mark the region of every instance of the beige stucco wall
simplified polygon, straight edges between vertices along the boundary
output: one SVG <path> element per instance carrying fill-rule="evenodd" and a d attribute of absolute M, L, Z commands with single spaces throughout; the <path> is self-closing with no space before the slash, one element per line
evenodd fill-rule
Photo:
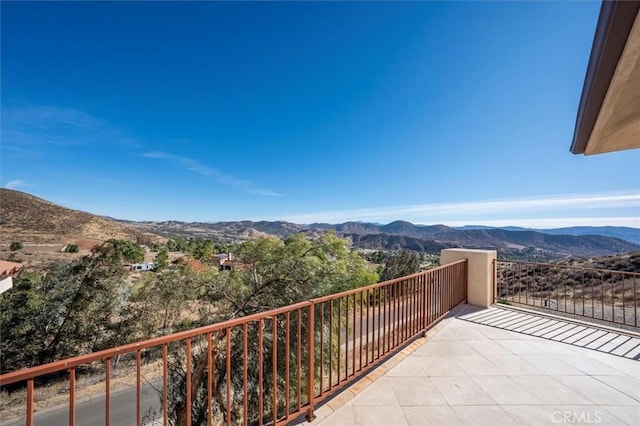
<path fill-rule="evenodd" d="M 468 271 L 467 300 L 469 304 L 484 307 L 489 307 L 493 302 L 494 292 L 493 287 L 495 280 L 494 261 L 497 257 L 497 252 L 493 250 L 453 249 L 445 249 L 441 251 L 441 266 L 464 259 L 468 259 Z"/>

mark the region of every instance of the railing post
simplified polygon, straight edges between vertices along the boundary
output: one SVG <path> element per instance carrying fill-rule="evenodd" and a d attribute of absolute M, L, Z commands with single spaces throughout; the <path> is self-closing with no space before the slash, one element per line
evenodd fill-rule
<path fill-rule="evenodd" d="M 311 301 L 308 310 L 308 372 L 307 376 L 308 382 L 308 400 L 309 406 L 306 417 L 307 421 L 311 422 L 316 418 L 314 411 L 314 395 L 315 373 L 315 322 L 315 315 L 314 310 L 315 302 Z"/>
<path fill-rule="evenodd" d="M 76 426 L 75 398 L 76 376 L 76 371 L 75 366 L 69 369 L 70 376 L 69 385 L 70 390 L 69 391 L 69 402 L 70 400 L 69 409 L 69 426 Z"/>
<path fill-rule="evenodd" d="M 491 303 L 495 304 L 496 302 L 498 290 L 497 287 L 498 287 L 497 268 L 497 258 L 492 260 L 493 270 L 492 277 L 493 275 L 493 302 Z"/>
<path fill-rule="evenodd" d="M 426 337 L 426 333 L 428 322 L 428 308 L 427 304 L 428 300 L 427 295 L 427 291 L 430 274 L 429 272 L 422 277 L 423 302 L 423 322 L 422 326 L 423 330 L 423 337 Z"/>
<path fill-rule="evenodd" d="M 110 425 L 110 383 L 111 369 L 110 371 L 111 363 L 111 358 L 107 358 L 105 362 L 105 425 L 108 426 Z"/>
<path fill-rule="evenodd" d="M 26 422 L 26 426 L 34 426 L 34 380 L 35 379 L 31 378 L 27 380 L 27 405 Z"/>

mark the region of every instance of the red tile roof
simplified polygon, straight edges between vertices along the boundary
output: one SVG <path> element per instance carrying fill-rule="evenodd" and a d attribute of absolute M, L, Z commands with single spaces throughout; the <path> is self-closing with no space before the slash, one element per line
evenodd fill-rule
<path fill-rule="evenodd" d="M 0 276 L 4 277 L 5 276 L 10 276 L 15 277 L 19 274 L 22 269 L 23 265 L 19 263 L 15 262 L 0 260 Z"/>

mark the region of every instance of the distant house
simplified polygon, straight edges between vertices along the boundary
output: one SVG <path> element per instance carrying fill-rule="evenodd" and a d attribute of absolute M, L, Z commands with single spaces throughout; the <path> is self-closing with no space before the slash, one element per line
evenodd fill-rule
<path fill-rule="evenodd" d="M 134 271 L 144 272 L 145 271 L 151 271 L 155 270 L 156 267 L 154 263 L 146 262 L 144 263 L 136 263 L 131 265 L 131 270 Z"/>
<path fill-rule="evenodd" d="M 13 284 L 13 278 L 17 277 L 23 268 L 22 264 L 15 262 L 0 260 L 0 294 L 12 288 Z"/>
<path fill-rule="evenodd" d="M 218 268 L 220 271 L 229 270 L 233 270 L 236 265 L 236 261 L 232 258 L 231 253 L 226 254 L 218 254 L 214 256 L 214 261 L 217 262 Z"/>

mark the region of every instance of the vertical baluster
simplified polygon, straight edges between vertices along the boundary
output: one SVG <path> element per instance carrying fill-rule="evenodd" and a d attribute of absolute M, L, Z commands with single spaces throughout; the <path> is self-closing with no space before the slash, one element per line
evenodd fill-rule
<path fill-rule="evenodd" d="M 354 292 L 353 297 L 353 318 L 352 316 L 353 322 L 353 343 L 352 366 L 352 375 L 355 375 L 356 371 L 355 364 L 356 366 L 356 345 L 357 347 L 356 337 L 357 333 L 356 332 L 356 315 L 357 317 L 356 310 L 356 295 Z"/>
<path fill-rule="evenodd" d="M 341 381 L 340 373 L 341 369 L 340 367 L 341 363 L 341 346 L 342 324 L 341 310 L 342 301 L 338 297 L 337 302 L 337 359 L 337 371 L 336 384 L 339 384 Z"/>
<path fill-rule="evenodd" d="M 261 317 L 258 321 L 258 424 L 261 426 L 264 424 L 264 398 L 263 375 L 263 320 Z"/>
<path fill-rule="evenodd" d="M 298 412 L 301 408 L 302 404 L 301 400 L 302 386 L 302 369 L 301 365 L 302 351 L 301 352 L 302 344 L 302 327 L 301 325 L 302 321 L 301 308 L 298 308 L 297 311 L 297 406 Z"/>
<path fill-rule="evenodd" d="M 323 396 L 324 384 L 324 310 L 325 302 L 320 303 L 320 368 L 319 366 L 320 372 L 320 383 L 319 396 Z"/>
<path fill-rule="evenodd" d="M 616 322 L 615 315 L 615 305 L 614 296 L 615 290 L 614 286 L 615 278 L 615 273 L 611 273 L 611 309 L 612 315 L 611 319 L 614 323 Z"/>
<path fill-rule="evenodd" d="M 111 365 L 111 358 L 107 358 L 105 361 L 105 422 L 106 426 L 110 426 L 110 387 Z"/>
<path fill-rule="evenodd" d="M 288 419 L 290 412 L 290 312 L 287 310 L 285 320 L 286 324 L 285 343 L 285 403 L 285 411 Z"/>
<path fill-rule="evenodd" d="M 430 275 L 424 275 L 422 278 L 420 287 L 422 292 L 422 318 L 420 324 L 423 333 L 426 333 L 427 321 L 427 283 L 428 279 L 426 278 Z"/>
<path fill-rule="evenodd" d="M 26 426 L 34 426 L 34 380 L 35 379 L 31 378 L 27 380 L 27 393 L 26 416 Z"/>
<path fill-rule="evenodd" d="M 192 375 L 191 342 L 191 338 L 187 338 L 186 341 L 186 409 L 186 413 L 187 425 L 191 425 L 192 405 Z"/>
<path fill-rule="evenodd" d="M 212 344 L 212 333 L 207 333 L 207 425 L 209 426 L 213 424 L 212 400 L 213 396 L 213 373 L 213 364 L 212 353 L 213 349 Z"/>
<path fill-rule="evenodd" d="M 367 290 L 366 307 L 366 344 L 365 361 L 365 365 L 368 366 L 369 362 L 369 355 L 370 345 L 369 335 L 370 331 L 370 312 L 369 308 L 370 304 L 370 290 Z"/>
<path fill-rule="evenodd" d="M 329 304 L 329 390 L 331 390 L 333 386 L 333 369 L 334 364 L 333 347 L 333 333 L 334 325 L 333 327 L 334 309 L 334 301 L 330 299 Z"/>
<path fill-rule="evenodd" d="M 243 424 L 246 426 L 248 425 L 248 408 L 249 404 L 248 393 L 248 332 L 248 323 L 244 323 L 243 326 L 243 412 Z"/>
<path fill-rule="evenodd" d="M 604 275 L 601 275 L 600 284 L 600 296 L 599 301 L 601 305 L 601 319 L 605 321 L 605 312 L 604 308 L 605 298 L 604 291 L 605 293 Z"/>
<path fill-rule="evenodd" d="M 75 366 L 69 369 L 70 378 L 69 381 L 69 392 L 70 390 L 69 399 L 69 426 L 76 426 L 75 399 L 76 375 Z"/>
<path fill-rule="evenodd" d="M 277 332 L 277 324 L 278 322 L 277 315 L 272 315 L 272 371 L 273 393 L 272 405 L 273 419 L 274 426 L 278 420 L 278 410 L 277 391 L 278 387 L 277 376 L 277 339 L 278 341 Z"/>
<path fill-rule="evenodd" d="M 633 299 L 634 319 L 634 326 L 637 327 L 638 325 L 637 316 L 638 312 L 637 295 L 637 277 L 635 274 L 633 277 Z"/>
<path fill-rule="evenodd" d="M 225 331 L 226 337 L 226 354 L 225 352 L 226 360 L 226 420 L 227 426 L 231 426 L 231 328 L 227 327 Z"/>
<path fill-rule="evenodd" d="M 141 422 L 141 351 L 137 349 L 136 354 L 136 425 L 140 426 Z M 189 392 L 188 388 L 186 392 Z"/>
<path fill-rule="evenodd" d="M 312 303 L 308 308 L 308 350 L 307 385 L 308 400 L 309 408 L 308 407 L 306 418 L 309 422 L 315 419 L 314 408 L 315 384 L 315 309 L 315 305 Z M 355 306 L 355 299 L 354 304 Z"/>
<path fill-rule="evenodd" d="M 377 307 L 377 316 L 374 320 L 373 328 L 374 330 L 374 338 L 377 333 L 377 339 L 376 343 L 377 347 L 377 353 L 373 360 L 380 358 L 381 352 L 381 332 L 383 323 L 381 314 L 382 312 L 382 302 L 381 287 L 374 288 L 374 299 L 377 306 L 374 305 L 374 311 Z"/>
<path fill-rule="evenodd" d="M 362 366 L 363 344 L 363 326 L 364 328 L 363 319 L 363 292 L 359 293 L 360 304 L 359 311 L 360 311 L 359 334 L 360 338 L 359 343 L 359 370 L 362 370 L 363 364 Z"/>
<path fill-rule="evenodd" d="M 623 319 L 622 323 L 625 324 L 627 323 L 626 318 L 626 309 L 625 292 L 626 280 L 623 274 L 622 276 L 622 311 Z"/>
<path fill-rule="evenodd" d="M 584 318 L 585 314 L 585 285 L 584 274 L 581 288 L 582 296 L 582 315 Z"/>
<path fill-rule="evenodd" d="M 168 426 L 168 344 L 164 342 L 163 347 L 163 401 L 162 405 L 163 413 L 163 422 L 164 426 Z"/>
<path fill-rule="evenodd" d="M 349 377 L 349 298 L 348 296 L 344 298 L 345 304 L 345 352 L 344 356 L 345 368 L 345 372 L 344 381 Z"/>

